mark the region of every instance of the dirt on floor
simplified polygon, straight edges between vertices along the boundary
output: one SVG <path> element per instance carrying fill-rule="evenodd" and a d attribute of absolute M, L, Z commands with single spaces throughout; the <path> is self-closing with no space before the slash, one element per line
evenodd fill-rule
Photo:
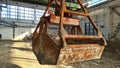
<path fill-rule="evenodd" d="M 86 61 L 69 64 L 59 65 L 40 65 L 37 60 L 35 56 L 32 51 L 31 42 L 17 42 L 13 41 L 15 42 L 11 41 L 0 41 L 0 68 L 120 68 L 120 41 L 109 41 L 107 46 L 106 46 L 103 54 L 101 58 L 102 59 L 94 60 Z"/>

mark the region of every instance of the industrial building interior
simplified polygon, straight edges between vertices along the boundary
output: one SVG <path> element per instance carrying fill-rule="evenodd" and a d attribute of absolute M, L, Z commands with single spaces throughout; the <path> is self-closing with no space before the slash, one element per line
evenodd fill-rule
<path fill-rule="evenodd" d="M 106 45 L 102 55 L 100 59 L 89 60 L 78 62 L 70 63 L 66 64 L 54 65 L 43 64 L 45 65 L 39 64 L 39 63 L 35 55 L 32 50 L 32 43 L 33 33 L 40 20 L 43 20 L 41 19 L 40 19 L 43 15 L 47 6 L 49 1 L 52 1 L 50 0 L 0 0 L 0 68 L 120 68 L 120 23 L 120 0 L 79 0 L 80 1 L 82 2 L 84 6 L 87 10 L 89 14 L 92 18 L 102 34 L 106 41 L 107 41 L 107 45 Z M 82 30 L 84 34 L 88 35 L 92 35 L 96 34 L 96 31 L 86 18 L 80 16 L 79 19 L 80 26 L 82 27 Z M 79 12 L 81 8 L 78 7 L 78 3 L 75 1 L 79 1 L 77 0 L 65 0 L 68 7 L 69 8 L 78 12 Z M 55 1 L 54 4 L 49 8 L 54 11 L 56 6 Z M 54 29 L 54 31 L 50 33 L 52 33 L 56 32 L 56 27 L 52 26 L 51 29 Z M 59 0 L 57 1 L 61 1 L 63 0 Z"/>

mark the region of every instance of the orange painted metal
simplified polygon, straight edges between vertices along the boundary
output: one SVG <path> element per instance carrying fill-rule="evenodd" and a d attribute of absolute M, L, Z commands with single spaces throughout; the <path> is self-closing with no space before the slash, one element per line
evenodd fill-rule
<path fill-rule="evenodd" d="M 72 25 L 76 26 L 79 25 L 79 19 L 75 19 L 69 18 L 64 17 L 63 20 L 62 24 L 63 23 L 65 25 Z M 59 16 L 51 15 L 50 19 L 50 23 L 54 24 L 58 24 L 59 26 L 60 17 Z"/>
<path fill-rule="evenodd" d="M 39 23 L 36 28 L 33 34 L 32 47 L 33 51 L 37 58 L 40 64 L 59 64 L 70 63 L 83 61 L 87 60 L 98 59 L 100 58 L 103 52 L 104 48 L 106 44 L 106 42 L 100 31 L 92 19 L 89 15 L 89 14 L 82 4 L 81 1 L 82 0 L 77 0 L 81 7 L 84 13 L 80 13 L 80 12 L 73 11 L 66 9 L 65 2 L 65 0 L 58 0 L 56 1 L 58 5 L 55 7 L 58 8 L 54 11 L 49 10 L 49 9 L 52 4 L 52 2 L 55 0 L 49 0 L 49 3 L 45 11 L 45 12 L 41 18 Z M 91 24 L 92 24 L 95 29 L 97 33 L 97 35 L 93 36 L 88 35 L 84 35 L 81 28 L 79 23 L 79 19 L 73 18 L 72 15 L 74 15 L 74 14 L 79 16 L 83 16 L 89 19 Z M 55 30 L 57 29 L 50 29 L 50 26 L 54 27 L 53 24 L 58 25 L 58 31 Z M 65 29 L 65 27 L 72 27 L 69 29 Z M 46 17 L 47 12 L 51 15 L 47 16 Z M 62 1 L 60 3 L 61 5 L 58 4 L 58 1 Z M 53 31 L 50 35 L 49 31 Z M 53 32 L 57 32 L 56 34 Z"/>

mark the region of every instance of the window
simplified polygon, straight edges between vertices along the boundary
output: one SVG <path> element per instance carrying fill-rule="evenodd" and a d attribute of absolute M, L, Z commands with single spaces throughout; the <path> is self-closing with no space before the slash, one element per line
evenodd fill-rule
<path fill-rule="evenodd" d="M 88 2 L 90 4 L 88 5 L 89 7 L 100 3 L 107 1 L 108 0 L 92 0 Z"/>
<path fill-rule="evenodd" d="M 17 19 L 17 6 L 12 6 L 11 4 L 9 10 L 10 14 L 10 18 L 14 18 Z"/>
<path fill-rule="evenodd" d="M 25 19 L 28 20 L 34 20 L 34 9 L 29 8 L 25 8 Z"/>
<path fill-rule="evenodd" d="M 18 7 L 18 19 L 25 19 L 25 8 L 23 7 Z"/>
<path fill-rule="evenodd" d="M 30 20 L 37 20 L 38 21 L 43 14 L 44 12 L 44 10 L 36 9 L 35 11 L 34 8 L 21 7 L 12 5 L 7 5 L 7 8 L 2 7 L 2 17 L 5 18 L 17 19 Z M 2 4 L 2 6 L 5 6 L 5 4 Z M 34 15 L 34 13 L 35 13 L 35 14 Z M 34 19 L 35 18 L 37 19 Z"/>
<path fill-rule="evenodd" d="M 40 10 L 36 9 L 36 20 L 39 20 L 42 15 L 43 15 L 44 11 L 45 10 Z"/>
<path fill-rule="evenodd" d="M 7 5 L 7 8 L 2 8 L 2 17 L 7 18 L 15 18 L 16 20 L 17 16 L 17 6 Z M 4 5 L 3 3 L 2 5 Z"/>
<path fill-rule="evenodd" d="M 85 23 L 85 35 L 97 35 L 97 33 L 95 29 L 91 23 L 90 22 L 86 22 L 88 23 Z M 96 23 L 97 23 L 97 22 L 96 21 Z"/>
<path fill-rule="evenodd" d="M 1 13 L 3 18 L 7 18 L 8 17 L 7 13 L 7 9 L 6 8 L 2 8 L 2 13 Z"/>
<path fill-rule="evenodd" d="M 9 10 L 10 6 L 8 4 L 7 8 L 2 8 L 2 12 L 0 13 L 3 15 L 0 15 L 4 18 L 10 18 L 10 13 L 9 12 L 10 8 Z M 3 7 L 5 4 L 2 4 Z"/>

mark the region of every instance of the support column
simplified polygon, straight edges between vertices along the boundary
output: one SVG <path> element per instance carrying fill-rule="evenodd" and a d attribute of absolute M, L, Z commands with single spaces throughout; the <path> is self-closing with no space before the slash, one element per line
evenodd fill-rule
<path fill-rule="evenodd" d="M 109 7 L 110 13 L 109 17 L 109 21 L 110 25 L 109 23 L 110 27 L 109 25 L 110 33 L 109 37 L 110 35 L 110 40 L 114 30 L 113 27 L 113 22 L 114 24 L 113 17 L 113 10 L 110 8 Z"/>
<path fill-rule="evenodd" d="M 15 22 L 13 22 L 13 40 L 15 37 Z"/>
<path fill-rule="evenodd" d="M 110 36 L 111 32 L 111 24 L 112 22 L 110 18 L 111 18 L 111 11 L 109 7 L 106 7 L 106 13 L 105 11 L 106 17 L 106 22 L 105 20 L 106 29 L 107 34 L 106 32 L 107 36 L 107 38 L 106 36 L 107 40 L 110 40 L 111 34 Z"/>

